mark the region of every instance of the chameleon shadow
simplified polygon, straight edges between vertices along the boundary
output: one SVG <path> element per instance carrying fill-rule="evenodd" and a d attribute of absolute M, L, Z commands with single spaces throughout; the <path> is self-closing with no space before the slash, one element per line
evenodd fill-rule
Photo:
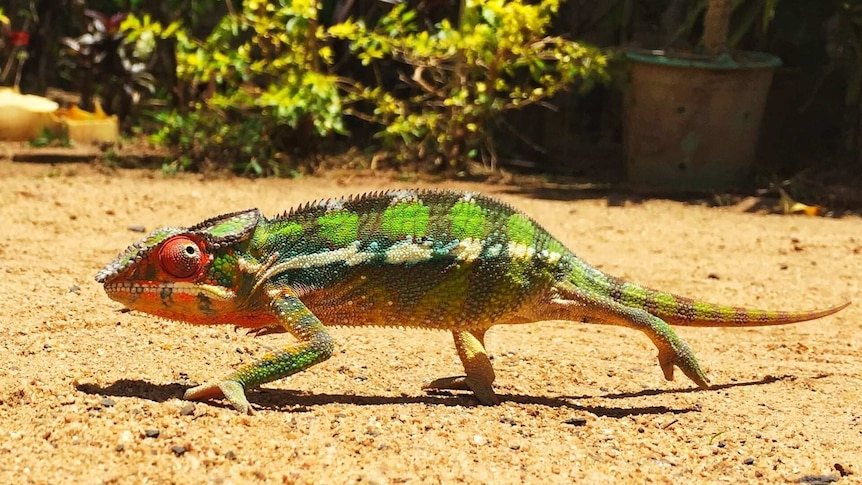
<path fill-rule="evenodd" d="M 181 399 L 188 386 L 179 383 L 158 385 L 139 380 L 120 379 L 112 384 L 105 386 L 88 383 L 82 383 L 75 386 L 77 390 L 86 394 L 117 397 L 132 397 L 155 402 L 164 402 L 170 399 L 175 398 Z"/>
<path fill-rule="evenodd" d="M 561 396 L 565 399 L 571 399 L 575 400 L 592 398 L 613 399 L 622 399 L 669 394 L 678 394 L 715 391 L 739 387 L 744 387 L 771 384 L 772 383 L 786 380 L 790 381 L 798 379 L 792 375 L 775 376 L 769 375 L 761 379 L 746 381 L 711 385 L 709 389 L 704 390 L 694 386 L 686 388 L 672 389 L 644 389 L 640 391 L 630 392 L 611 393 L 600 396 L 585 395 L 579 396 Z M 812 378 L 822 378 L 822 376 L 815 376 Z"/>
<path fill-rule="evenodd" d="M 471 394 L 451 393 L 444 391 L 412 396 L 368 396 L 341 394 L 311 393 L 300 391 L 277 389 L 255 389 L 248 392 L 248 398 L 256 409 L 285 412 L 306 412 L 308 407 L 332 404 L 366 406 L 376 406 L 398 404 L 423 404 L 431 406 L 469 407 L 477 407 L 478 404 Z M 533 396 L 513 394 L 497 394 L 501 401 L 521 404 L 536 405 L 552 408 L 564 408 L 589 413 L 599 417 L 611 417 L 618 418 L 645 415 L 681 414 L 700 411 L 697 407 L 672 408 L 664 406 L 626 407 L 617 407 L 582 405 L 573 403 L 572 399 L 603 398 L 615 398 L 611 396 L 585 396 L 578 398 Z M 165 402 L 171 399 L 182 399 L 183 394 L 190 385 L 177 383 L 167 384 L 155 384 L 140 380 L 121 379 L 107 386 L 102 386 L 95 384 L 76 384 L 77 391 L 92 395 L 119 397 L 131 397 L 156 402 Z M 230 409 L 230 404 L 222 400 L 206 401 L 206 405 Z M 657 390 L 656 394 L 669 392 L 665 390 Z M 651 394 L 633 394 L 633 397 Z"/>

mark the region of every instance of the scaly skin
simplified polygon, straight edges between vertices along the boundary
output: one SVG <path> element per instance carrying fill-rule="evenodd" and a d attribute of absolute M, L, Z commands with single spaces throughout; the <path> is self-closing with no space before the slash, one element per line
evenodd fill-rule
<path fill-rule="evenodd" d="M 849 303 L 814 312 L 776 312 L 715 305 L 652 290 L 608 276 L 579 259 L 533 220 L 505 204 L 480 194 L 443 191 L 410 191 L 402 190 L 314 202 L 269 220 L 255 209 L 219 216 L 188 228 L 162 228 L 129 248 L 97 275 L 109 296 L 135 310 L 195 324 L 231 324 L 249 328 L 256 335 L 287 331 L 298 341 L 241 368 L 219 381 L 187 390 L 185 399 L 227 398 L 239 412 L 252 412 L 244 390 L 299 372 L 330 357 L 334 347 L 326 326 L 394 326 L 450 330 L 466 375 L 433 380 L 426 389 L 471 389 L 482 405 L 499 402 L 492 386 L 495 375 L 484 347 L 483 336 L 490 326 L 555 319 L 627 326 L 644 332 L 658 348 L 659 363 L 667 380 L 672 379 L 675 365 L 701 388 L 708 388 L 707 379 L 688 345 L 668 326 L 751 326 L 793 323 L 823 317 L 845 308 Z"/>

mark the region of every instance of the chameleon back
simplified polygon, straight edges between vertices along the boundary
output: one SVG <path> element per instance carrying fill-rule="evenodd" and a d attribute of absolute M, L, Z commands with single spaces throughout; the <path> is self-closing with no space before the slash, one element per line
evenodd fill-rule
<path fill-rule="evenodd" d="M 548 288 L 571 273 L 573 256 L 534 221 L 504 203 L 477 194 L 428 191 L 389 191 L 350 198 L 314 202 L 275 219 L 260 221 L 248 247 L 249 254 L 260 261 L 277 250 L 279 270 L 274 282 L 294 288 L 303 303 L 327 325 L 390 325 L 448 329 L 456 327 L 484 327 L 516 318 L 518 309 L 547 294 Z"/>

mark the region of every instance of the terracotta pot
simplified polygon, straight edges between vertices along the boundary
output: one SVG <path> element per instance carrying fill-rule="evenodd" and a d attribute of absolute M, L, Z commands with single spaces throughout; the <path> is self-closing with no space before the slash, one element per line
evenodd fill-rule
<path fill-rule="evenodd" d="M 631 70 L 631 84 L 625 98 L 624 115 L 624 149 L 628 179 L 635 184 L 679 190 L 719 190 L 750 185 L 763 112 L 774 69 L 780 65 L 780 59 L 769 54 L 748 52 L 717 57 L 670 55 L 662 51 L 628 51 Z"/>

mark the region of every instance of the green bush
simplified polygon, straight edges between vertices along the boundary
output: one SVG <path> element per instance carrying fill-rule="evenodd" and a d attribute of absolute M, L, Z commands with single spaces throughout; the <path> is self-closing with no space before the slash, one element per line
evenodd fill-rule
<path fill-rule="evenodd" d="M 369 28 L 363 20 L 348 20 L 325 29 L 318 21 L 319 3 L 315 0 L 246 1 L 241 12 L 228 14 L 204 40 L 196 40 L 174 25 L 166 29 L 149 21 L 131 20 L 126 26 L 138 35 L 170 36 L 177 40 L 177 75 L 187 88 L 182 91 L 189 102 L 175 112 L 159 115 L 164 127 L 153 139 L 182 148 L 184 156 L 172 169 L 197 168 L 206 163 L 261 175 L 285 173 L 277 155 L 300 148 L 314 149 L 314 141 L 346 132 L 343 116 L 348 113 L 373 124 L 378 141 L 404 161 L 432 161 L 437 166 L 463 170 L 468 160 L 480 158 L 493 168 L 497 163 L 493 137 L 502 113 L 540 102 L 575 84 L 583 90 L 607 78 L 605 55 L 594 48 L 547 33 L 561 0 L 543 0 L 533 6 L 520 0 L 464 0 L 457 26 L 446 19 L 428 27 L 405 3 L 395 7 Z M 375 74 L 373 85 L 333 74 L 333 42 L 345 42 L 360 63 Z M 397 69 L 401 83 L 382 83 L 381 71 Z"/>
<path fill-rule="evenodd" d="M 392 60 L 405 67 L 399 78 L 412 88 L 407 96 L 399 95 L 384 86 L 362 86 L 356 83 L 348 87 L 353 114 L 383 126 L 377 134 L 391 147 L 399 147 L 402 157 L 434 160 L 437 164 L 463 170 L 467 159 L 480 157 L 494 169 L 497 157 L 493 139 L 502 113 L 537 103 L 577 84 L 584 89 L 607 79 L 606 58 L 599 50 L 561 37 L 547 35 L 553 16 L 559 8 L 560 0 L 544 0 L 533 5 L 517 0 L 464 0 L 459 25 L 443 19 L 431 29 L 423 28 L 415 11 L 402 4 L 394 8 L 371 29 L 360 21 L 343 23 L 330 28 L 329 33 L 335 37 L 349 40 L 352 49 L 365 66 Z"/>
<path fill-rule="evenodd" d="M 324 67 L 333 61 L 331 51 L 324 43 L 325 32 L 317 23 L 317 3 L 313 0 L 284 0 L 273 2 L 250 0 L 244 2 L 242 11 L 226 15 L 204 40 L 192 39 L 184 30 L 176 29 L 170 34 L 177 39 L 177 76 L 186 87 L 183 96 L 190 101 L 173 112 L 158 115 L 163 127 L 153 138 L 155 142 L 179 147 L 184 155 L 171 167 L 178 168 L 225 167 L 241 173 L 268 175 L 287 173 L 288 167 L 281 166 L 278 154 L 308 151 L 314 147 L 314 140 L 336 133 L 344 133 L 341 101 L 335 77 L 324 72 Z M 160 25 L 140 21 L 126 26 L 142 35 L 151 31 L 163 36 Z"/>

